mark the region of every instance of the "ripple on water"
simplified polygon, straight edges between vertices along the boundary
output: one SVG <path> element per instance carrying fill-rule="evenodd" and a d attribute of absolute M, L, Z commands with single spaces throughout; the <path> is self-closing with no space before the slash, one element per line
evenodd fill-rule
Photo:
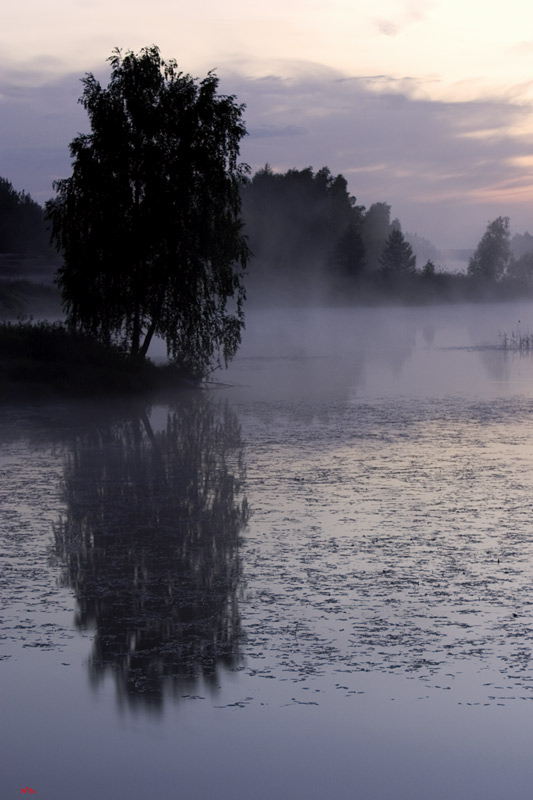
<path fill-rule="evenodd" d="M 3 609 L 2 620 L 3 659 L 9 659 L 21 648 L 35 648 L 45 650 L 60 649 L 63 642 L 74 637 L 71 625 L 74 602 L 72 597 L 58 586 L 58 573 L 52 555 L 52 530 L 62 510 L 59 494 L 59 488 L 62 471 L 62 455 L 60 449 L 29 442 L 24 424 L 16 434 L 14 422 L 4 413 L 0 474 L 1 556 L 3 565 L 0 575 L 0 589 Z"/>
<path fill-rule="evenodd" d="M 470 703 L 477 693 L 490 703 L 532 697 L 533 547 L 531 532 L 533 476 L 530 404 L 519 399 L 481 403 L 450 399 L 442 401 L 351 403 L 307 410 L 284 405 L 268 410 L 240 408 L 246 447 L 246 495 L 253 515 L 241 546 L 244 586 L 238 603 L 244 632 L 242 674 L 302 684 L 314 679 L 354 697 L 362 691 L 358 676 L 399 675 L 442 691 L 452 691 L 468 673 L 469 685 L 453 698 Z M 60 491 L 65 455 L 61 445 L 32 443 L 31 437 L 5 434 L 1 460 L 2 555 L 5 567 L 0 578 L 5 610 L 3 630 L 5 659 L 18 648 L 55 649 L 72 636 L 73 596 L 58 586 L 58 570 L 52 560 L 52 530 L 64 511 Z M 251 703 L 249 695 L 237 703 Z"/>
<path fill-rule="evenodd" d="M 280 407 L 275 427 L 251 414 L 243 424 L 248 433 L 248 498 L 253 514 L 243 550 L 248 592 L 242 615 L 254 668 L 269 676 L 288 675 L 294 680 L 341 672 L 398 674 L 432 681 L 436 688 L 449 690 L 464 671 L 478 675 L 473 682 L 495 701 L 494 687 L 504 679 L 509 697 L 533 697 L 530 638 L 533 627 L 533 538 L 531 534 L 533 475 L 530 405 L 518 399 L 482 404 L 463 401 L 384 403 L 371 406 L 353 404 L 305 422 Z"/>

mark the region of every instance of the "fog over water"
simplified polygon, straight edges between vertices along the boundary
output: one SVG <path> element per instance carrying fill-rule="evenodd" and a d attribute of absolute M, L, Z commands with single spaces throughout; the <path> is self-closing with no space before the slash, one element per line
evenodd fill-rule
<path fill-rule="evenodd" d="M 533 774 L 530 752 L 533 689 L 532 648 L 533 354 L 501 349 L 498 334 L 533 331 L 533 304 L 359 309 L 306 308 L 251 311 L 241 350 L 227 372 L 215 373 L 207 391 L 151 405 L 67 404 L 6 407 L 0 422 L 0 539 L 5 566 L 2 579 L 5 613 L 2 629 L 3 798 L 28 785 L 44 798 L 150 797 L 165 793 L 187 798 L 360 797 L 365 800 L 530 797 Z"/>

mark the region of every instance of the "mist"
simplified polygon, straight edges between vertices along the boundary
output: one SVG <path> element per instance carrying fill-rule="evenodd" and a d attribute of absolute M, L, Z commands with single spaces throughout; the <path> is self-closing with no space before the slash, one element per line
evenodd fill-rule
<path fill-rule="evenodd" d="M 524 141 L 507 130 L 524 117 L 520 103 L 505 98 L 453 103 L 426 99 L 412 79 L 350 77 L 320 66 L 287 80 L 272 75 L 257 80 L 228 69 L 223 81 L 249 104 L 250 136 L 242 152 L 254 169 L 237 166 L 241 106 L 227 96 L 220 105 L 234 148 L 220 162 L 216 136 L 181 157 L 182 136 L 176 135 L 169 169 L 166 125 L 175 103 L 199 90 L 193 79 L 161 88 L 167 106 L 148 102 L 130 141 L 126 102 L 117 103 L 92 78 L 85 83 L 90 111 L 101 107 L 120 122 L 93 139 L 77 137 L 76 181 L 63 180 L 48 210 L 59 255 L 50 253 L 42 207 L 26 191 L 44 199 L 48 178 L 64 176 L 50 141 L 75 123 L 60 116 L 67 77 L 11 91 L 6 100 L 12 170 L 0 183 L 0 472 L 0 546 L 6 558 L 1 669 L 5 688 L 3 797 L 17 792 L 93 800 L 119 794 L 137 800 L 171 794 L 192 798 L 335 800 L 356 794 L 365 800 L 523 797 L 531 787 L 531 670 L 533 326 L 533 245 L 518 198 Z M 156 47 L 113 63 L 117 76 L 165 75 Z M 31 130 L 52 99 L 42 163 Z M 21 188 L 10 183 L 19 174 L 25 147 L 33 178 Z M 24 136 L 18 144 L 11 111 L 21 101 Z M 154 109 L 166 109 L 160 141 L 151 130 Z M 381 35 L 396 35 L 396 23 L 378 20 Z M 201 98 L 198 130 L 205 132 L 205 95 Z M 518 211 L 511 228 L 504 201 Z M 130 107 L 149 96 L 132 91 Z M 139 156 L 131 175 L 129 148 Z"/>
<path fill-rule="evenodd" d="M 84 773 L 82 756 L 107 749 L 106 767 L 93 765 L 80 790 L 82 800 L 92 800 L 96 788 L 118 781 L 135 800 L 179 778 L 183 791 L 208 795 L 220 784 L 214 764 L 223 765 L 227 790 L 238 800 L 248 797 L 261 772 L 260 799 L 280 795 L 287 783 L 298 783 L 306 797 L 323 800 L 325 774 L 337 797 L 356 780 L 372 800 L 396 796 L 424 800 L 436 784 L 450 797 L 482 790 L 488 800 L 499 800 L 504 781 L 516 795 L 530 780 L 530 755 L 515 748 L 533 732 L 522 708 L 530 693 L 528 631 L 532 555 L 530 543 L 532 355 L 500 344 L 499 331 L 522 335 L 533 329 L 532 302 L 420 306 L 249 308 L 241 349 L 226 372 L 215 371 L 201 392 L 159 397 L 153 401 L 5 405 L 0 428 L 5 479 L 2 485 L 2 543 L 11 560 L 5 601 L 9 630 L 3 671 L 7 694 L 5 722 L 16 732 L 23 704 L 39 707 L 48 737 L 38 719 L 25 733 L 25 751 L 37 764 L 31 785 L 62 791 Z M 83 743 L 70 735 L 74 703 L 84 727 Z M 10 764 L 22 769 L 15 736 L 5 745 Z M 210 767 L 198 774 L 199 748 L 190 728 L 202 730 L 201 762 Z M 52 755 L 59 746 L 71 755 L 59 770 Z M 385 751 L 399 769 L 392 774 L 379 768 Z M 339 758 L 356 741 L 364 759 Z M 497 764 L 484 756 L 498 746 Z M 243 751 L 253 760 L 240 770 Z M 159 762 L 157 774 L 144 764 Z M 157 736 L 139 735 L 148 726 Z M 13 780 L 13 766 L 1 779 Z"/>

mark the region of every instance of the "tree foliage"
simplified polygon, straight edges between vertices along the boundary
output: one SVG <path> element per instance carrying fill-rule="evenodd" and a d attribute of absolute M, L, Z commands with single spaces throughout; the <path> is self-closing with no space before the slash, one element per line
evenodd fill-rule
<path fill-rule="evenodd" d="M 240 189 L 248 167 L 237 162 L 240 141 L 246 132 L 242 117 L 244 106 L 237 104 L 235 97 L 217 94 L 219 79 L 211 71 L 201 82 L 179 71 L 175 61 L 164 62 L 154 45 L 137 54 L 116 50 L 110 59 L 112 77 L 104 89 L 92 74 L 85 75 L 80 102 L 88 112 L 91 133 L 78 135 L 70 145 L 73 166 L 72 177 L 55 182 L 56 198 L 47 204 L 53 239 L 65 258 L 58 277 L 69 325 L 105 342 L 118 344 L 134 355 L 145 355 L 154 333 L 165 340 L 169 356 L 196 375 L 205 374 L 213 358 L 227 362 L 236 353 L 244 321 L 242 275 L 249 253 L 242 231 Z"/>
<path fill-rule="evenodd" d="M 514 234 L 511 240 L 511 248 L 513 256 L 518 259 L 524 255 L 533 252 L 533 236 L 527 231 L 523 234 Z"/>
<path fill-rule="evenodd" d="M 381 266 L 381 271 L 384 275 L 393 276 L 412 274 L 416 271 L 416 257 L 413 253 L 411 245 L 406 241 L 400 228 L 395 225 L 389 235 L 379 259 Z"/>
<path fill-rule="evenodd" d="M 364 262 L 364 250 L 360 233 L 363 208 L 356 206 L 356 199 L 349 194 L 346 179 L 341 175 L 334 176 L 326 166 L 314 172 L 311 166 L 301 170 L 291 169 L 284 173 L 275 173 L 267 164 L 243 187 L 243 210 L 254 263 L 251 270 L 254 280 L 258 281 L 267 276 L 274 277 L 282 283 L 287 280 L 294 286 L 308 285 L 309 281 L 323 278 L 326 274 L 337 271 L 344 275 L 357 275 Z"/>
<path fill-rule="evenodd" d="M 358 220 L 354 219 L 352 222 L 348 223 L 344 229 L 338 236 L 333 247 L 330 259 L 330 265 L 331 269 L 339 278 L 348 280 L 360 277 L 365 268 L 366 260 L 366 253 L 361 233 L 361 227 Z"/>
<path fill-rule="evenodd" d="M 499 217 L 488 223 L 487 228 L 468 264 L 468 276 L 493 281 L 502 277 L 511 260 L 510 217 Z"/>
<path fill-rule="evenodd" d="M 367 269 L 372 272 L 376 271 L 380 269 L 380 264 L 379 257 L 383 250 L 387 239 L 393 228 L 391 223 L 390 216 L 391 209 L 390 205 L 384 202 L 376 202 L 369 207 L 364 216 L 364 223 L 362 231 L 363 240 L 366 253 L 367 265 Z"/>
<path fill-rule="evenodd" d="M 49 237 L 45 226 L 43 210 L 39 204 L 32 199 L 30 195 L 23 191 L 16 191 L 8 180 L 0 177 L 0 253 L 14 253 L 32 255 L 43 255 L 49 253 Z"/>
<path fill-rule="evenodd" d="M 429 258 L 422 269 L 422 276 L 427 279 L 433 279 L 436 274 L 436 268 L 434 262 Z"/>
<path fill-rule="evenodd" d="M 72 588 L 77 598 L 76 623 L 81 629 L 89 628 L 94 632 L 90 671 L 95 684 L 111 673 L 121 696 L 132 703 L 161 706 L 171 685 L 178 696 L 200 678 L 215 684 L 220 667 L 235 668 L 240 661 L 243 632 L 238 603 L 241 574 L 239 552 L 240 534 L 248 519 L 248 506 L 243 491 L 244 469 L 240 426 L 233 412 L 223 403 L 211 402 L 211 398 L 193 394 L 168 411 L 166 424 L 153 429 L 145 413 L 118 420 L 112 414 L 97 412 L 92 425 L 85 425 L 71 440 L 70 452 L 65 460 L 63 482 L 65 513 L 54 528 L 56 553 L 61 562 L 64 582 Z"/>
<path fill-rule="evenodd" d="M 507 275 L 513 280 L 518 281 L 529 287 L 533 287 L 533 251 L 523 253 L 519 258 L 511 260 L 507 270 Z"/>

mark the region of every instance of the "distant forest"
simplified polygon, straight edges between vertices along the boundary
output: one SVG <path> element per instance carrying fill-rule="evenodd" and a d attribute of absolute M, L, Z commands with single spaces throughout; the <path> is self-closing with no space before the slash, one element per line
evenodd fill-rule
<path fill-rule="evenodd" d="M 326 166 L 315 172 L 312 168 L 276 173 L 267 165 L 245 181 L 242 190 L 242 214 L 245 232 L 252 255 L 246 279 L 247 296 L 253 304 L 277 302 L 305 302 L 319 299 L 334 302 L 443 302 L 459 300 L 506 299 L 533 294 L 533 235 L 528 233 L 511 236 L 509 217 L 500 217 L 490 223 L 470 260 L 466 273 L 450 273 L 439 265 L 441 256 L 432 243 L 414 233 L 403 232 L 400 220 L 391 218 L 391 207 L 385 202 L 377 202 L 365 208 L 349 193 L 347 182 L 342 174 L 334 176 Z M 26 192 L 15 190 L 8 180 L 0 177 L 0 260 L 16 255 L 21 258 L 20 278 L 24 278 L 24 259 L 29 257 L 54 260 L 43 210 Z"/>
<path fill-rule="evenodd" d="M 46 228 L 43 208 L 24 191 L 16 191 L 8 180 L 0 177 L 0 253 L 5 254 L 34 255 L 45 255 L 50 253 L 49 235 Z"/>
<path fill-rule="evenodd" d="M 416 255 L 432 263 L 439 257 L 437 249 L 428 241 L 416 235 L 403 234 L 400 221 L 391 217 L 391 206 L 384 202 L 376 202 L 366 209 L 349 193 L 346 178 L 341 174 L 334 176 L 326 166 L 314 173 L 311 167 L 301 170 L 292 169 L 284 173 L 274 173 L 268 165 L 256 173 L 243 187 L 242 196 L 245 227 L 253 257 L 249 269 L 249 288 L 254 298 L 274 292 L 305 298 L 313 295 L 352 296 L 373 285 L 381 290 L 386 284 L 416 273 Z"/>
<path fill-rule="evenodd" d="M 415 233 L 403 232 L 400 220 L 391 218 L 391 206 L 385 202 L 377 202 L 365 208 L 349 193 L 346 178 L 341 174 L 334 176 L 326 166 L 314 173 L 313 168 L 276 173 L 267 165 L 247 181 L 242 192 L 245 229 L 253 256 L 249 267 L 248 288 L 252 302 L 270 298 L 298 300 L 325 298 L 333 302 L 365 302 L 398 301 L 411 303 L 468 300 L 507 299 L 533 293 L 533 236 L 528 233 L 511 237 L 509 217 L 500 217 L 491 223 L 470 259 L 466 273 L 451 273 L 438 264 L 442 256 L 431 242 Z"/>

